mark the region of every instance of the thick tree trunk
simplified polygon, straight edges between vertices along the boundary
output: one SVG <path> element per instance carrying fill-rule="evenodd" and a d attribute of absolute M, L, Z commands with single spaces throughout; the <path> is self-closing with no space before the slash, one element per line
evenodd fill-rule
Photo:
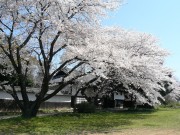
<path fill-rule="evenodd" d="M 40 103 L 30 102 L 29 103 L 29 104 L 24 107 L 21 111 L 22 111 L 22 115 L 20 115 L 24 118 L 32 118 L 37 116 L 38 111 L 40 107 Z"/>

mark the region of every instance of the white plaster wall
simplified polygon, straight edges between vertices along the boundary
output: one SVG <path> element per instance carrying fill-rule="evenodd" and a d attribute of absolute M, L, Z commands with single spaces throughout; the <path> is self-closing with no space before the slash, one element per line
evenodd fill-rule
<path fill-rule="evenodd" d="M 124 100 L 125 99 L 124 94 L 124 93 L 115 92 L 114 95 L 114 101 L 115 99 Z"/>
<path fill-rule="evenodd" d="M 57 95 L 53 97 L 46 101 L 47 102 L 71 102 L 71 96 L 69 95 Z M 4 91 L 0 91 L 0 99 L 13 100 L 12 96 Z M 35 100 L 35 94 L 33 93 L 28 93 L 28 96 L 31 101 Z M 22 99 L 22 98 L 20 94 L 21 93 L 17 93 L 18 96 L 21 101 Z"/>
<path fill-rule="evenodd" d="M 60 102 L 64 102 L 69 103 L 71 102 L 71 96 L 59 95 L 61 96 L 56 95 L 58 96 L 55 96 L 46 101 L 47 102 L 58 102 L 56 103 Z"/>
<path fill-rule="evenodd" d="M 2 99 L 13 100 L 12 96 L 9 94 L 3 91 L 0 91 L 0 99 Z"/>

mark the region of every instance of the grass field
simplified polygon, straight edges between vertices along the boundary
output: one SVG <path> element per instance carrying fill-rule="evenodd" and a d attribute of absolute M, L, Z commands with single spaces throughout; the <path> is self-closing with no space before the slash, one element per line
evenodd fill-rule
<path fill-rule="evenodd" d="M 27 120 L 19 117 L 17 118 L 8 119 L 4 120 L 0 120 L 0 134 L 61 134 L 59 135 L 68 134 L 79 134 L 102 133 L 108 133 L 110 134 L 116 132 L 126 131 L 129 129 L 133 130 L 140 129 L 146 129 L 152 131 L 157 129 L 164 130 L 175 130 L 180 133 L 180 109 L 170 109 L 164 108 L 164 109 L 144 111 L 127 111 L 112 113 L 114 112 L 100 112 L 93 114 L 80 114 L 67 112 L 60 113 L 56 115 L 39 117 Z"/>

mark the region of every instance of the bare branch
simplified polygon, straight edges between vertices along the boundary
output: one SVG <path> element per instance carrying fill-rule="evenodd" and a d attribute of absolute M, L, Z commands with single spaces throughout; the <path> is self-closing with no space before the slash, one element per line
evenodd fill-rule
<path fill-rule="evenodd" d="M 30 61 L 26 61 L 26 66 L 25 73 L 25 77 L 27 77 L 28 69 L 29 71 L 28 67 L 30 63 Z"/>
<path fill-rule="evenodd" d="M 53 57 L 55 55 L 66 47 L 68 46 L 65 44 L 64 45 L 54 52 L 53 53 Z"/>
<path fill-rule="evenodd" d="M 53 52 L 54 46 L 59 37 L 61 33 L 61 31 L 58 31 L 56 35 L 51 43 L 51 45 L 49 55 L 49 64 L 52 60 L 53 56 Z"/>
<path fill-rule="evenodd" d="M 22 111 L 23 107 L 23 106 L 17 95 L 17 93 L 15 89 L 14 85 L 11 85 L 11 86 L 13 90 L 11 94 L 12 96 L 16 101 L 16 102 L 21 109 Z"/>
<path fill-rule="evenodd" d="M 38 58 L 38 61 L 41 68 L 42 73 L 44 74 L 43 63 L 42 65 L 41 57 L 40 59 L 41 54 L 40 54 L 35 50 L 33 51 L 37 54 Z"/>
<path fill-rule="evenodd" d="M 66 61 L 62 64 L 55 70 L 53 70 L 55 71 L 50 74 L 50 79 L 59 71 L 64 68 L 64 66 L 68 64 L 70 62 L 76 59 L 76 57 L 73 58 Z"/>
<path fill-rule="evenodd" d="M 66 86 L 69 84 L 66 83 L 62 83 L 59 87 L 50 94 L 43 98 L 42 102 L 43 102 L 49 99 L 54 96 Z"/>
<path fill-rule="evenodd" d="M 34 24 L 34 25 L 31 32 L 29 33 L 27 37 L 24 41 L 19 47 L 21 49 L 22 48 L 28 43 L 32 36 L 35 31 L 35 30 L 37 27 L 37 25 L 39 21 L 36 21 Z"/>
<path fill-rule="evenodd" d="M 4 26 L 10 31 L 11 31 L 11 28 L 7 25 L 1 20 L 0 19 L 0 23 Z"/>
<path fill-rule="evenodd" d="M 71 74 L 73 71 L 83 64 L 84 64 L 84 62 L 80 62 L 70 70 L 67 75 Z"/>

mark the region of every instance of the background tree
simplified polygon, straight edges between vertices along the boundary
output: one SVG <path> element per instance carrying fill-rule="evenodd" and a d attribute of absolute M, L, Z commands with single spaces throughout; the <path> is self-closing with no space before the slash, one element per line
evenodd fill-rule
<path fill-rule="evenodd" d="M 165 99 L 166 100 L 162 103 L 167 104 L 173 102 L 179 102 L 180 100 L 180 84 L 178 80 L 174 77 L 172 72 L 170 72 L 168 76 L 170 78 L 172 78 L 170 79 L 174 81 L 168 81 L 166 80 L 160 83 L 160 85 L 162 85 L 165 89 L 167 91 L 162 91 L 161 93 L 162 95 Z"/>

